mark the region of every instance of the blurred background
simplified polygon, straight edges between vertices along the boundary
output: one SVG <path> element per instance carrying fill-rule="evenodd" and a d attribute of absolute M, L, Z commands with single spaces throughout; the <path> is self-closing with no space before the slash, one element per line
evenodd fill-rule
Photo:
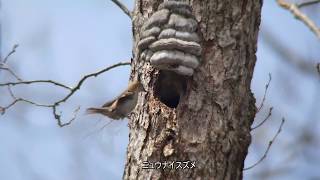
<path fill-rule="evenodd" d="M 273 144 L 265 159 L 258 165 L 244 172 L 244 179 L 320 179 L 320 91 L 320 76 L 316 71 L 316 63 L 320 62 L 320 40 L 302 23 L 296 20 L 291 13 L 283 9 L 273 0 L 265 0 L 262 12 L 262 21 L 258 44 L 257 60 L 252 85 L 252 89 L 257 100 L 257 107 L 261 103 L 270 72 L 272 77 L 263 107 L 256 117 L 253 127 L 265 119 L 269 112 L 269 108 L 273 107 L 272 116 L 260 127 L 252 131 L 253 139 L 245 164 L 248 167 L 258 161 L 266 151 L 269 142 L 277 132 L 282 118 L 287 119 L 281 132 Z M 63 128 L 58 127 L 50 109 L 34 106 L 21 102 L 6 111 L 0 118 L 0 180 L 98 180 L 107 179 L 114 180 L 121 179 L 125 163 L 128 134 L 127 121 L 112 121 L 100 116 L 85 115 L 84 111 L 87 107 L 100 105 L 114 97 L 126 87 L 130 71 L 130 66 L 121 66 L 95 78 L 90 78 L 74 96 L 59 107 L 58 112 L 62 111 L 62 119 L 65 123 L 72 118 L 74 109 L 81 105 L 77 118 L 71 125 Z M 50 79 L 72 86 L 85 74 L 91 73 L 118 62 L 130 60 L 132 47 L 131 20 L 109 0 L 81 0 L 75 1 L 67 0 L 2 0 L 0 6 L 1 27 L 0 32 L 0 53 L 2 61 L 16 44 L 20 44 L 16 52 L 10 56 L 7 63 L 23 80 Z M 51 103 L 65 96 L 67 91 L 58 87 L 46 84 L 16 86 L 12 89 L 16 96 L 43 103 Z M 320 3 L 300 9 L 320 27 Z M 2 87 L 0 91 L 0 106 L 5 106 L 11 103 L 12 99 L 7 89 Z M 7 71 L 0 71 L 0 83 L 16 80 Z M 121 0 L 132 10 L 133 1 Z"/>

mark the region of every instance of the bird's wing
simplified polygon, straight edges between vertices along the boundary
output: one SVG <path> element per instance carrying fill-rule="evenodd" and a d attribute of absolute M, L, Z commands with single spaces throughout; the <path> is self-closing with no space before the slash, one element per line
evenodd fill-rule
<path fill-rule="evenodd" d="M 127 99 L 128 97 L 132 98 L 130 97 L 135 93 L 131 91 L 127 91 L 125 92 L 113 100 L 110 101 L 104 104 L 102 107 L 109 107 L 110 111 L 112 111 L 117 107 L 118 103 L 123 101 Z"/>
<path fill-rule="evenodd" d="M 134 92 L 130 91 L 128 91 L 119 96 L 117 104 L 118 103 L 120 103 L 124 101 L 129 98 L 132 98 L 134 94 Z"/>
<path fill-rule="evenodd" d="M 115 101 L 117 100 L 115 99 L 110 101 L 109 101 L 102 105 L 102 107 L 107 107 L 111 106 L 114 102 Z"/>

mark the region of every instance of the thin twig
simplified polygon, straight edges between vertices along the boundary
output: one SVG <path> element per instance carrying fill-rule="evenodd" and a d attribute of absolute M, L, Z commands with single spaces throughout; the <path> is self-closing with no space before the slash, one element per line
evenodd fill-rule
<path fill-rule="evenodd" d="M 1 105 L 0 108 L 0 114 L 3 115 L 5 114 L 6 110 L 13 106 L 18 102 L 20 101 L 17 99 L 13 101 L 8 105 L 3 107 Z"/>
<path fill-rule="evenodd" d="M 7 71 L 8 72 L 13 76 L 19 81 L 21 81 L 21 77 L 20 79 L 17 74 L 6 64 L 10 56 L 16 52 L 16 48 L 18 47 L 18 44 L 15 44 L 12 49 L 7 55 L 2 62 L 1 58 L 0 61 L 0 69 L 3 70 Z"/>
<path fill-rule="evenodd" d="M 25 84 L 29 84 L 42 83 L 46 83 L 51 84 L 67 89 L 71 91 L 73 88 L 67 86 L 61 83 L 55 81 L 49 80 L 33 80 L 31 81 L 24 81 L 14 82 L 0 83 L 0 87 L 2 86 L 6 86 L 10 85 L 13 86 Z"/>
<path fill-rule="evenodd" d="M 1 115 L 5 114 L 6 110 L 7 110 L 13 106 L 17 103 L 19 102 L 23 102 L 36 106 L 50 108 L 53 106 L 49 104 L 42 104 L 34 102 L 30 100 L 19 97 L 19 98 L 15 96 L 15 95 L 12 90 L 10 85 L 8 85 L 8 90 L 10 95 L 13 100 L 9 105 L 5 106 L 4 107 L 0 106 L 0 113 Z"/>
<path fill-rule="evenodd" d="M 117 0 L 110 0 L 113 2 L 127 15 L 131 18 L 132 18 L 132 14 L 124 4 Z"/>
<path fill-rule="evenodd" d="M 55 117 L 58 121 L 57 120 L 58 126 L 63 127 L 71 124 L 76 118 L 81 107 L 79 106 L 75 109 L 73 113 L 73 117 L 67 122 L 66 123 L 62 123 L 61 119 L 60 121 L 61 113 L 59 114 L 56 113 L 56 108 L 55 106 L 51 109 L 53 109 L 53 113 L 55 116 Z"/>
<path fill-rule="evenodd" d="M 72 123 L 76 118 L 78 111 L 80 110 L 80 106 L 74 111 L 74 115 L 71 120 L 64 124 L 61 120 L 61 113 L 58 113 L 57 110 L 58 106 L 62 103 L 67 101 L 75 92 L 79 90 L 84 82 L 90 77 L 97 77 L 97 76 L 114 68 L 121 66 L 129 65 L 132 63 L 128 62 L 121 62 L 116 64 L 115 64 L 105 68 L 97 72 L 85 75 L 84 77 L 79 80 L 75 87 L 72 88 L 57 82 L 50 80 L 39 80 L 29 81 L 11 82 L 0 84 L 0 86 L 7 86 L 10 94 L 13 99 L 13 102 L 12 102 L 8 105 L 4 107 L 0 106 L 0 114 L 4 114 L 6 110 L 15 105 L 16 103 L 21 102 L 29 103 L 29 104 L 41 107 L 52 108 L 52 111 L 55 118 L 56 119 L 59 126 L 62 127 L 66 126 Z M 35 83 L 47 83 L 55 85 L 69 90 L 70 91 L 65 97 L 58 101 L 52 104 L 42 104 L 31 101 L 27 99 L 21 98 L 16 97 L 13 92 L 11 88 L 11 86 L 13 86 L 23 84 L 32 84 Z"/>
<path fill-rule="evenodd" d="M 266 85 L 265 84 L 265 88 L 264 95 L 262 101 L 257 110 L 257 113 L 260 112 L 260 111 L 262 108 L 266 99 L 266 95 L 271 81 L 272 79 L 271 73 L 267 74 L 269 75 L 269 79 Z"/>
<path fill-rule="evenodd" d="M 296 18 L 303 22 L 320 40 L 320 28 L 318 28 L 314 22 L 307 16 L 303 13 L 302 13 L 297 5 L 292 3 L 288 3 L 283 0 L 277 0 L 277 2 L 281 7 L 290 11 L 294 16 Z"/>
<path fill-rule="evenodd" d="M 320 0 L 310 0 L 312 1 L 308 1 L 299 3 L 296 4 L 298 8 L 301 8 L 306 6 L 313 5 L 319 3 L 320 3 Z"/>
<path fill-rule="evenodd" d="M 22 79 L 9 67 L 5 64 L 4 63 L 0 63 L 0 69 L 3 70 L 7 71 L 8 72 L 13 76 L 17 79 L 15 80 L 22 81 Z"/>
<path fill-rule="evenodd" d="M 263 121 L 262 121 L 257 125 L 254 127 L 250 129 L 253 130 L 254 130 L 260 127 L 261 126 L 271 117 L 272 113 L 273 107 L 270 107 L 269 109 L 269 113 L 268 114 Z"/>
<path fill-rule="evenodd" d="M 16 44 L 15 44 L 12 49 L 4 59 L 2 63 L 4 63 L 5 64 L 8 60 L 9 57 L 16 52 L 16 48 L 20 45 Z"/>
<path fill-rule="evenodd" d="M 12 74 L 18 81 L 19 82 L 14 82 L 0 83 L 0 87 L 3 86 L 7 86 L 8 88 L 9 93 L 13 100 L 9 105 L 5 106 L 0 106 L 0 112 L 2 115 L 5 114 L 6 110 L 7 110 L 19 102 L 24 102 L 36 106 L 48 108 L 52 108 L 52 111 L 55 118 L 56 119 L 59 126 L 62 127 L 66 126 L 70 124 L 75 120 L 79 110 L 80 110 L 80 105 L 74 112 L 74 114 L 70 121 L 66 122 L 68 123 L 63 123 L 61 120 L 61 113 L 57 113 L 57 107 L 62 103 L 68 100 L 76 91 L 80 89 L 81 86 L 87 78 L 91 77 L 95 77 L 118 66 L 130 65 L 132 63 L 124 62 L 118 63 L 114 65 L 108 67 L 97 72 L 86 75 L 82 78 L 79 81 L 74 88 L 70 87 L 58 82 L 50 80 L 42 80 L 24 81 L 13 72 L 9 67 L 5 67 L 8 60 L 10 56 L 16 52 L 16 47 L 17 49 L 18 45 L 14 45 L 12 49 L 5 58 L 1 63 L 0 61 L 0 69 L 5 70 Z M 24 98 L 18 97 L 17 98 L 11 88 L 12 86 L 26 84 L 34 84 L 36 83 L 46 83 L 55 85 L 59 87 L 61 87 L 70 91 L 65 97 L 58 101 L 52 104 L 41 104 Z"/>
<path fill-rule="evenodd" d="M 85 75 L 83 78 L 81 78 L 75 87 L 71 89 L 71 92 L 64 98 L 59 101 L 58 100 L 55 104 L 59 105 L 60 103 L 64 102 L 70 98 L 76 91 L 80 89 L 81 86 L 87 78 L 92 77 L 96 77 L 101 74 L 112 69 L 120 66 L 131 65 L 131 63 L 129 62 L 122 62 L 118 63 L 103 69 L 97 72 Z"/>
<path fill-rule="evenodd" d="M 283 117 L 282 120 L 278 130 L 274 137 L 273 137 L 271 141 L 270 140 L 267 148 L 264 154 L 263 155 L 257 162 L 250 166 L 243 169 L 244 171 L 247 170 L 251 169 L 258 165 L 259 164 L 266 158 L 269 151 L 272 145 L 276 139 L 277 137 L 280 133 L 282 129 L 283 123 L 284 125 L 285 120 Z"/>
<path fill-rule="evenodd" d="M 8 86 L 8 90 L 9 92 L 11 97 L 18 102 L 20 101 L 28 103 L 35 106 L 44 107 L 50 107 L 53 105 L 47 104 L 42 104 L 31 101 L 20 97 L 19 98 L 14 95 L 16 94 L 14 94 L 12 89 L 10 85 Z"/>

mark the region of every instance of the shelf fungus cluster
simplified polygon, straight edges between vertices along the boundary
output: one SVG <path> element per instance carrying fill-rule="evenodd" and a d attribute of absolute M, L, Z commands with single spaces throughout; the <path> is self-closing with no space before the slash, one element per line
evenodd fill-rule
<path fill-rule="evenodd" d="M 200 38 L 196 32 L 198 24 L 194 17 L 190 6 L 186 2 L 174 1 L 166 1 L 160 5 L 157 11 L 143 24 L 138 45 L 138 49 L 141 54 L 140 58 L 149 62 L 153 66 L 159 69 L 172 71 L 182 75 L 191 76 L 199 64 L 202 49 L 200 43 Z"/>

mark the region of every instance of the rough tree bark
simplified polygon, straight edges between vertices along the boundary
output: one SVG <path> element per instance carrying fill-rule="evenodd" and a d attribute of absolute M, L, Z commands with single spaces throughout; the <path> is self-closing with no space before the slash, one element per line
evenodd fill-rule
<path fill-rule="evenodd" d="M 226 0 L 222 1 L 214 0 L 189 0 L 199 25 L 199 32 L 203 40 L 203 46 L 202 61 L 200 66 L 192 77 L 187 79 L 187 87 L 185 95 L 181 97 L 177 108 L 171 108 L 162 103 L 156 95 L 156 83 L 160 73 L 148 64 L 139 60 L 135 50 L 132 70 L 132 74 L 139 74 L 148 92 L 140 95 L 137 107 L 129 121 L 130 134 L 127 152 L 127 159 L 123 179 L 242 179 L 242 173 L 245 159 L 251 139 L 250 128 L 256 112 L 255 99 L 250 89 L 251 81 L 256 60 L 257 38 L 259 28 L 262 0 Z M 133 15 L 133 23 L 134 45 L 139 39 L 139 32 L 144 20 L 152 14 L 163 0 L 136 0 Z M 179 170 L 157 169 L 142 169 L 143 162 L 172 161 L 183 161 L 190 160 L 196 162 L 196 167 L 192 169 Z"/>

